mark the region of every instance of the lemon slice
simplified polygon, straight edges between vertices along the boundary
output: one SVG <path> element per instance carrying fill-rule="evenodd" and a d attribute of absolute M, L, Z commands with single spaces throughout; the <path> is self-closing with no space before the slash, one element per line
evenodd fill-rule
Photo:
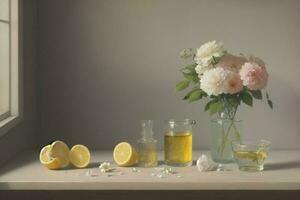
<path fill-rule="evenodd" d="M 117 144 L 115 148 L 114 149 L 113 155 L 114 159 L 117 164 L 117 165 L 125 167 L 127 166 L 131 166 L 135 164 L 136 163 L 138 159 L 138 155 L 135 149 L 129 143 L 125 142 L 120 142 L 122 143 Z"/>
<path fill-rule="evenodd" d="M 51 145 L 46 145 L 48 146 L 43 147 L 41 151 L 40 150 L 40 155 L 39 157 L 40 161 L 43 165 L 49 169 L 56 169 L 60 168 L 61 162 L 59 159 L 60 158 L 52 158 L 50 155 L 51 149 Z"/>
<path fill-rule="evenodd" d="M 69 165 L 69 148 L 64 142 L 60 141 L 56 141 L 52 143 L 51 146 L 50 156 L 53 158 L 57 158 L 59 159 L 61 163 L 60 164 L 60 168 L 63 168 Z"/>
<path fill-rule="evenodd" d="M 70 151 L 69 158 L 70 158 L 70 162 L 75 166 L 79 168 L 83 168 L 87 166 L 90 162 L 90 153 L 89 149 L 86 146 L 78 144 L 78 145 L 73 146 Z"/>

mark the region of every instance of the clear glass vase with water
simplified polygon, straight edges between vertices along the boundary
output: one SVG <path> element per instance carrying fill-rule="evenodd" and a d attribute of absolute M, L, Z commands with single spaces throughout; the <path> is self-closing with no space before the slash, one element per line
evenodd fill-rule
<path fill-rule="evenodd" d="M 223 110 L 219 112 L 217 118 L 211 119 L 211 155 L 213 160 L 218 163 L 229 163 L 234 162 L 234 159 L 231 145 L 232 141 L 242 141 L 242 120 L 236 119 L 237 108 L 229 105 L 225 103 Z"/>

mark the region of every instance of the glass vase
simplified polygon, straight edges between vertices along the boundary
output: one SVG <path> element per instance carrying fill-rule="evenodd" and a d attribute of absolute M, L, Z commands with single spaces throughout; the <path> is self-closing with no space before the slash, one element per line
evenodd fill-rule
<path fill-rule="evenodd" d="M 231 145 L 232 141 L 241 141 L 242 137 L 242 122 L 241 120 L 226 118 L 219 117 L 211 120 L 211 155 L 213 160 L 218 163 L 230 163 L 234 161 L 232 149 Z"/>

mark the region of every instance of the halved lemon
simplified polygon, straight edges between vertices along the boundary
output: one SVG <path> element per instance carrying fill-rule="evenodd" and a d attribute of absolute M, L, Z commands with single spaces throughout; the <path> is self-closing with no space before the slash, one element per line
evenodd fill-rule
<path fill-rule="evenodd" d="M 60 141 L 56 141 L 52 143 L 51 146 L 50 156 L 53 158 L 57 158 L 59 159 L 61 163 L 60 164 L 60 168 L 63 168 L 69 165 L 69 148 L 64 142 Z"/>
<path fill-rule="evenodd" d="M 138 160 L 138 155 L 136 151 L 133 147 L 133 146 L 126 142 L 121 142 L 115 146 L 113 154 L 114 159 L 117 164 L 117 165 L 125 167 L 134 165 Z"/>
<path fill-rule="evenodd" d="M 90 152 L 88 148 L 86 146 L 78 144 L 78 145 L 73 146 L 70 151 L 69 155 L 70 161 L 73 165 L 79 168 L 83 168 L 87 166 L 90 162 Z"/>
<path fill-rule="evenodd" d="M 60 168 L 61 162 L 59 158 L 54 158 L 50 156 L 51 148 L 52 148 L 51 145 L 46 145 L 48 146 L 43 147 L 41 151 L 40 150 L 40 155 L 39 157 L 40 161 L 43 165 L 49 169 L 56 169 Z"/>

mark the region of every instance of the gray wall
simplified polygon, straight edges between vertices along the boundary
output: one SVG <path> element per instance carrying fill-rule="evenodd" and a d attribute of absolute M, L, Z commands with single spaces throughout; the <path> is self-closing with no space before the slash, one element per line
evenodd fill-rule
<path fill-rule="evenodd" d="M 191 118 L 199 121 L 194 131 L 195 148 L 208 148 L 210 135 L 209 130 L 209 117 L 203 110 L 204 102 L 189 104 L 181 100 L 182 95 L 174 92 L 174 84 L 182 78 L 178 70 L 181 63 L 177 52 L 186 47 L 196 47 L 209 40 L 216 39 L 224 42 L 227 48 L 234 53 L 252 53 L 264 59 L 268 66 L 270 79 L 268 87 L 274 103 L 274 111 L 269 110 L 265 103 L 255 102 L 254 108 L 242 107 L 240 116 L 245 120 L 244 127 L 244 137 L 253 139 L 264 138 L 271 140 L 275 149 L 300 149 L 300 86 L 299 82 L 300 66 L 300 1 L 257 0 L 135 0 L 41 0 L 38 4 L 39 16 L 39 88 L 38 92 L 39 112 L 38 146 L 55 139 L 64 139 L 68 144 L 83 143 L 92 148 L 109 149 L 121 140 L 136 141 L 140 130 L 139 123 L 140 119 L 153 119 L 157 122 L 155 130 L 158 138 L 162 141 L 161 120 L 171 118 Z"/>
<path fill-rule="evenodd" d="M 22 40 L 23 42 L 20 44 L 22 48 L 23 54 L 23 61 L 21 61 L 23 64 L 23 83 L 24 99 L 23 114 L 24 112 L 23 120 L 16 126 L 3 136 L 0 137 L 0 164 L 5 162 L 5 161 L 24 149 L 33 148 L 35 141 L 35 134 L 37 125 L 36 121 L 37 114 L 36 93 L 37 77 L 36 79 L 37 71 L 37 54 L 36 50 L 37 46 L 36 40 L 37 36 L 37 5 L 36 0 L 26 0 L 26 3 L 23 4 L 23 8 L 21 17 L 21 21 L 23 21 Z"/>

